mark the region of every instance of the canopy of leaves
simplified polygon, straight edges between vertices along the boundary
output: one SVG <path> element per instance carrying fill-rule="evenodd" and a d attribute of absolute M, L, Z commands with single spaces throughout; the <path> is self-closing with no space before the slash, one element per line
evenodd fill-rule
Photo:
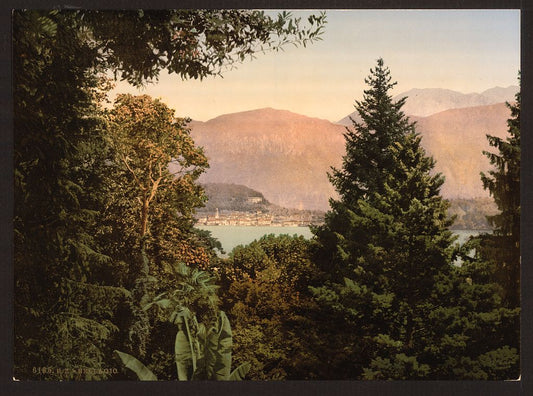
<path fill-rule="evenodd" d="M 321 364 L 317 359 L 311 346 L 320 337 L 314 329 L 315 324 L 309 313 L 314 304 L 306 290 L 314 277 L 317 270 L 310 260 L 312 246 L 310 242 L 302 237 L 283 235 L 278 236 L 268 235 L 246 246 L 236 247 L 231 253 L 229 259 L 221 264 L 220 272 L 221 280 L 221 300 L 233 325 L 234 349 L 234 359 L 238 362 L 250 362 L 252 367 L 247 378 L 255 380 L 308 379 L 319 379 Z"/>
<path fill-rule="evenodd" d="M 305 25 L 300 18 L 295 18 L 288 12 L 280 12 L 276 19 L 258 10 L 195 10 L 186 10 L 90 11 L 78 11 L 85 25 L 91 31 L 91 36 L 100 53 L 100 61 L 111 66 L 123 78 L 135 84 L 156 78 L 162 68 L 185 79 L 192 78 L 196 79 L 219 74 L 225 69 L 252 57 L 257 53 L 272 50 L 278 50 L 289 44 L 306 45 L 320 39 L 326 20 L 325 13 L 309 16 Z"/>
<path fill-rule="evenodd" d="M 174 112 L 158 100 L 154 100 L 146 95 L 135 97 L 131 95 L 119 95 L 109 115 L 110 144 L 114 147 L 117 157 L 137 191 L 135 199 L 139 202 L 140 223 L 139 232 L 143 237 L 147 231 L 147 225 L 151 202 L 159 196 L 162 190 L 176 188 L 189 189 L 191 193 L 195 192 L 194 183 L 198 176 L 209 166 L 201 148 L 196 147 L 186 127 L 186 120 L 175 120 Z M 171 161 L 176 165 L 176 172 L 172 175 L 168 168 Z"/>
<path fill-rule="evenodd" d="M 86 72 L 96 67 L 97 53 L 85 39 L 78 19 L 72 14 L 15 12 L 13 36 L 14 42 L 13 86 L 14 92 L 14 139 L 15 197 L 14 221 L 15 243 L 14 267 L 15 275 L 15 375 L 19 378 L 32 378 L 32 367 L 105 367 L 105 346 L 117 331 L 117 324 L 114 318 L 116 307 L 126 302 L 128 293 L 111 276 L 117 269 L 95 242 L 98 227 L 99 211 L 107 199 L 100 188 L 108 176 L 104 165 L 110 155 L 104 136 L 105 125 L 98 103 L 105 86 L 97 76 Z M 44 379 L 67 379 L 54 371 L 37 377 Z M 85 373 L 75 379 L 102 378 Z"/>

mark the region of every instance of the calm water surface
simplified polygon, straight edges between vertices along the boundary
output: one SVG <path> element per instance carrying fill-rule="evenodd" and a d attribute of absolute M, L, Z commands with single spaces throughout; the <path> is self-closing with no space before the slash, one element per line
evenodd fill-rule
<path fill-rule="evenodd" d="M 212 236 L 219 240 L 227 254 L 237 245 L 246 245 L 257 239 L 261 238 L 263 235 L 272 234 L 278 235 L 282 234 L 295 235 L 301 235 L 308 239 L 312 238 L 312 234 L 308 227 L 283 227 L 261 226 L 212 226 L 200 225 L 198 228 L 212 232 Z M 457 243 L 463 243 L 467 240 L 469 236 L 475 235 L 487 231 L 471 230 L 453 230 L 454 234 L 458 235 Z"/>
<path fill-rule="evenodd" d="M 300 227 L 296 226 L 292 227 L 253 226 L 210 226 L 202 225 L 196 227 L 200 229 L 210 231 L 213 237 L 219 240 L 227 254 L 235 247 L 239 245 L 245 245 L 250 243 L 255 240 L 260 238 L 265 235 L 272 234 L 279 235 L 283 234 L 294 235 L 301 235 L 308 239 L 312 238 L 312 234 L 308 227 Z"/>

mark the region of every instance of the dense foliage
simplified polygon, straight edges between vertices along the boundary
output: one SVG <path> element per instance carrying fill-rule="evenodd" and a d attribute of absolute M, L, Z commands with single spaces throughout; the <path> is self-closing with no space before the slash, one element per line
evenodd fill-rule
<path fill-rule="evenodd" d="M 384 379 L 451 378 L 479 379 L 516 378 L 518 359 L 517 351 L 518 311 L 502 302 L 500 293 L 502 286 L 486 275 L 490 267 L 463 254 L 463 267 L 452 266 L 457 252 L 449 228 L 453 221 L 447 217 L 448 204 L 438 194 L 444 178 L 433 172 L 434 160 L 425 155 L 414 127 L 401 111 L 405 98 L 393 103 L 388 92 L 394 85 L 381 59 L 366 81 L 370 88 L 365 91 L 364 100 L 355 104 L 362 123 L 354 122 L 354 129 L 346 132 L 346 153 L 342 169 L 334 169 L 330 178 L 340 194 L 340 200 L 331 200 L 331 211 L 327 213 L 325 225 L 315 230 L 318 246 L 317 265 L 326 274 L 323 286 L 311 288 L 319 305 L 337 326 L 322 331 L 333 340 L 330 345 L 334 350 L 319 351 L 319 356 L 331 366 L 330 378 Z"/>
<path fill-rule="evenodd" d="M 112 12 L 93 10 L 83 12 L 83 20 L 92 32 L 92 37 L 99 45 L 101 57 L 100 61 L 112 67 L 123 79 L 139 84 L 144 81 L 156 78 L 163 69 L 187 79 L 191 78 L 200 79 L 210 75 L 219 75 L 224 70 L 249 58 L 253 58 L 256 53 L 271 50 L 278 50 L 289 44 L 305 46 L 309 43 L 320 40 L 326 19 L 325 13 L 308 16 L 307 25 L 287 12 L 280 12 L 276 18 L 270 17 L 261 11 L 249 10 L 227 10 L 221 9 L 195 10 L 128 10 Z"/>
<path fill-rule="evenodd" d="M 14 120 L 15 216 L 14 220 L 15 324 L 15 375 L 19 378 L 60 378 L 55 369 L 96 369 L 105 368 L 106 341 L 119 329 L 113 319 L 115 308 L 127 298 L 127 290 L 116 286 L 120 283 L 113 277 L 121 271 L 95 243 L 100 211 L 106 200 L 101 188 L 108 176 L 105 166 L 110 151 L 104 141 L 105 126 L 98 103 L 101 85 L 97 75 L 88 71 L 98 70 L 96 51 L 84 37 L 85 33 L 75 15 L 52 12 L 45 14 L 20 12 L 14 14 Z M 82 379 L 103 378 L 93 374 L 80 373 L 65 376 Z M 36 368 L 51 367 L 52 372 L 37 373 Z"/>
<path fill-rule="evenodd" d="M 313 351 L 312 344 L 319 341 L 319 334 L 314 330 L 315 322 L 309 314 L 314 311 L 314 304 L 307 290 L 316 273 L 316 266 L 310 261 L 312 246 L 310 242 L 302 237 L 283 235 L 278 236 L 267 235 L 246 246 L 237 246 L 220 269 L 221 285 L 221 300 L 234 327 L 233 333 L 235 341 L 234 355 L 237 362 L 250 362 L 252 367 L 248 377 L 253 380 L 310 379 L 320 379 L 320 373 L 316 371 L 321 365 Z"/>
<path fill-rule="evenodd" d="M 207 241 L 193 229 L 193 210 L 202 204 L 204 199 L 201 188 L 195 181 L 208 165 L 201 149 L 195 146 L 186 126 L 186 120 L 176 119 L 173 111 L 164 104 L 147 96 L 118 95 L 113 108 L 107 112 L 107 137 L 114 156 L 112 161 L 113 179 L 103 215 L 99 241 L 112 260 L 126 269 L 122 275 L 125 287 L 132 292 L 132 318 L 120 327 L 125 331 L 126 344 L 118 347 L 141 358 L 148 354 L 161 353 L 159 342 L 149 335 L 173 331 L 157 316 L 151 318 L 142 308 L 148 303 L 153 295 L 175 287 L 181 279 L 175 275 L 177 263 L 185 263 L 196 268 L 207 268 L 211 259 L 215 255 L 207 245 Z M 170 173 L 169 163 L 174 163 L 179 171 Z"/>
<path fill-rule="evenodd" d="M 250 368 L 249 363 L 244 363 L 231 372 L 231 358 L 233 341 L 231 327 L 229 322 L 224 312 L 218 310 L 217 304 L 216 287 L 211 276 L 204 271 L 193 269 L 183 263 L 174 267 L 173 279 L 176 283 L 175 287 L 160 294 L 150 303 L 143 306 L 143 310 L 148 310 L 153 307 L 160 308 L 158 314 L 163 316 L 165 321 L 177 326 L 173 347 L 174 356 L 166 361 L 160 359 L 152 362 L 153 369 L 161 372 L 161 364 L 168 366 L 174 362 L 176 367 L 175 375 L 166 379 L 192 380 L 242 380 Z M 156 374 L 133 356 L 120 351 L 115 351 L 125 366 L 134 372 L 140 380 L 157 380 Z M 168 344 L 159 339 L 157 345 Z M 160 358 L 165 356 L 165 352 L 161 351 Z"/>
<path fill-rule="evenodd" d="M 512 114 L 508 121 L 508 136 L 505 140 L 494 136 L 487 136 L 490 145 L 498 150 L 498 153 L 483 152 L 489 159 L 494 168 L 488 175 L 482 173 L 481 177 L 483 182 L 484 188 L 489 190 L 499 210 L 498 214 L 488 217 L 489 221 L 494 228 L 494 235 L 486 235 L 482 237 L 484 248 L 478 252 L 487 260 L 493 261 L 495 281 L 501 283 L 504 289 L 504 298 L 510 306 L 515 307 L 520 306 L 520 168 L 521 149 L 520 144 L 520 118 L 521 98 L 520 90 L 516 95 L 514 103 L 506 103 Z"/>
<path fill-rule="evenodd" d="M 196 181 L 209 165 L 202 149 L 195 145 L 185 120 L 159 100 L 145 96 L 119 95 L 110 109 L 102 106 L 111 83 L 105 76 L 109 72 L 138 85 L 156 78 L 163 69 L 187 79 L 218 74 L 259 51 L 276 50 L 289 43 L 304 45 L 320 38 L 326 16 L 310 16 L 307 27 L 284 12 L 274 19 L 258 11 L 220 10 L 173 10 L 169 11 L 15 11 L 14 16 L 14 121 L 15 215 L 14 219 L 15 321 L 15 377 L 21 379 L 122 379 L 135 377 L 146 380 L 235 379 L 275 380 L 280 379 L 511 379 L 519 375 L 520 165 L 520 94 L 510 106 L 509 139 L 487 138 L 498 153 L 486 153 L 495 169 L 481 177 L 500 211 L 489 219 L 495 233 L 480 235 L 461 247 L 454 245 L 448 203 L 438 194 L 444 178 L 434 172 L 435 161 L 424 152 L 414 124 L 401 112 L 406 98 L 394 102 L 389 92 L 395 86 L 381 58 L 368 78 L 363 100 L 355 104 L 362 121 L 347 129 L 342 169 L 333 169 L 329 178 L 338 191 L 322 226 L 313 228 L 314 238 L 269 235 L 232 251 L 227 259 L 216 256 L 220 245 L 208 232 L 195 229 L 194 212 L 206 202 L 205 191 Z M 125 370 L 111 371 L 122 362 Z M 242 204 L 250 192 L 242 192 Z M 267 207 L 273 213 L 284 209 Z"/>
<path fill-rule="evenodd" d="M 332 209 L 326 214 L 326 224 L 315 231 L 320 248 L 317 256 L 321 267 L 328 275 L 325 285 L 314 290 L 317 300 L 337 315 L 338 321 L 343 323 L 342 330 L 334 336 L 344 338 L 344 344 L 339 346 L 351 351 L 343 357 L 340 353 L 332 364 L 332 370 L 342 378 L 420 378 L 428 375 L 429 367 L 421 361 L 418 351 L 424 347 L 425 318 L 432 310 L 431 294 L 435 287 L 439 276 L 448 274 L 451 268 L 453 250 L 451 233 L 447 228 L 452 224 L 445 213 L 449 205 L 438 194 L 444 178 L 439 174 L 433 174 L 434 160 L 425 155 L 414 126 L 401 111 L 405 98 L 393 103 L 389 90 L 393 88 L 389 71 L 380 59 L 366 81 L 370 88 L 364 92 L 364 100 L 356 103 L 356 108 L 363 122 L 354 122 L 354 130 L 348 129 L 346 133 L 346 152 L 342 169 L 334 169 L 330 178 L 340 195 L 340 200 L 330 200 Z"/>
<path fill-rule="evenodd" d="M 186 78 L 200 78 L 215 74 L 259 51 L 278 49 L 289 43 L 304 45 L 319 39 L 326 15 L 309 17 L 307 26 L 284 12 L 276 19 L 259 11 L 219 10 L 123 11 L 14 11 L 13 26 L 15 215 L 14 219 L 15 321 L 15 377 L 22 379 L 102 379 L 110 377 L 108 367 L 117 367 L 112 354 L 113 349 L 136 351 L 141 355 L 159 353 L 150 343 L 150 334 L 159 328 L 157 319 L 142 311 L 139 304 L 150 294 L 171 285 L 172 281 L 165 278 L 166 265 L 177 265 L 177 260 L 193 265 L 206 266 L 215 255 L 212 248 L 217 245 L 208 235 L 192 228 L 192 211 L 204 200 L 195 179 L 207 164 L 187 133 L 185 121 L 171 122 L 172 112 L 146 98 L 122 97 L 109 118 L 100 105 L 110 85 L 104 75 L 110 71 L 134 84 L 141 84 L 157 77 L 162 68 Z M 120 112 L 142 101 L 165 117 L 156 120 L 144 113 L 141 119 Z M 183 174 L 170 184 L 165 163 L 171 159 L 184 164 Z M 179 141 L 170 143 L 166 134 L 175 132 Z M 151 174 L 137 167 L 152 165 Z M 136 145 L 143 146 L 141 151 L 129 150 Z M 140 134 L 128 136 L 128 130 Z M 129 128 L 137 122 L 139 129 Z M 197 168 L 190 173 L 189 165 Z"/>
<path fill-rule="evenodd" d="M 513 104 L 507 103 L 511 113 L 508 122 L 508 136 L 505 140 L 492 136 L 487 136 L 491 146 L 497 149 L 499 153 L 485 152 L 494 168 L 487 174 L 480 175 L 484 185 L 493 197 L 498 209 L 498 213 L 487 218 L 495 230 L 490 234 L 485 233 L 471 239 L 464 245 L 462 255 L 463 265 L 458 271 L 468 280 L 466 290 L 460 295 L 464 300 L 460 306 L 469 307 L 468 318 L 460 327 L 455 326 L 455 332 L 462 327 L 465 341 L 455 361 L 450 358 L 450 363 L 455 366 L 453 372 L 459 371 L 462 376 L 479 379 L 502 378 L 518 378 L 520 374 L 520 267 L 521 261 L 520 244 L 520 116 L 521 96 L 519 91 Z"/>

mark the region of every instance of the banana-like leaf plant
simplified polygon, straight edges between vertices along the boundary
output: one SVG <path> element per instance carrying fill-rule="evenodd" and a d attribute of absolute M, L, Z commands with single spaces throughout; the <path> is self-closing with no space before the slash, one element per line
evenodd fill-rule
<path fill-rule="evenodd" d="M 178 329 L 175 340 L 175 348 L 174 355 L 177 373 L 179 380 L 242 380 L 250 369 L 250 363 L 244 363 L 231 372 L 232 330 L 228 319 L 224 311 L 219 311 L 216 322 L 208 328 L 202 323 L 198 323 L 197 318 L 187 307 L 183 306 L 182 291 L 194 288 L 196 283 L 201 282 L 201 287 L 205 288 L 208 280 L 203 272 L 181 267 L 178 272 L 182 275 L 192 275 L 188 277 L 184 277 L 188 282 L 179 289 L 168 293 L 163 293 L 156 297 L 154 301 L 143 308 L 148 309 L 154 305 L 166 311 L 170 311 L 169 321 L 177 325 Z M 115 351 L 126 367 L 136 373 L 140 380 L 157 380 L 156 376 L 138 360 L 132 356 L 120 351 Z"/>
<path fill-rule="evenodd" d="M 179 329 L 176 335 L 175 346 L 175 358 L 178 380 L 229 380 L 236 381 L 244 379 L 251 367 L 249 363 L 242 364 L 231 372 L 231 357 L 232 339 L 230 323 L 224 312 L 220 311 L 219 317 L 216 325 L 207 330 L 203 324 L 198 324 L 196 334 L 192 334 L 190 322 L 195 322 L 195 317 L 184 314 L 177 317 Z M 134 357 L 124 352 L 115 351 L 125 367 L 133 371 L 140 381 L 154 381 L 158 378 L 142 363 Z"/>

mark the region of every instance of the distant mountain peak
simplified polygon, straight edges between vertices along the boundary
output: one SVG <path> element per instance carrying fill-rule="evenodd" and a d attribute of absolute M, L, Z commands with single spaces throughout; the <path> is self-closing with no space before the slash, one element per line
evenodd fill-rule
<path fill-rule="evenodd" d="M 327 177 L 330 166 L 340 166 L 344 152 L 344 127 L 327 121 L 302 115 L 285 110 L 264 108 L 223 115 L 205 122 L 190 124 L 193 138 L 197 144 L 204 147 L 211 168 L 201 177 L 201 183 L 231 183 L 244 185 L 263 193 L 268 201 L 287 208 L 297 208 L 301 204 L 307 209 L 325 210 L 328 206 L 328 198 L 336 194 Z"/>
<path fill-rule="evenodd" d="M 282 109 L 278 109 L 270 107 L 263 107 L 265 108 L 252 109 L 220 115 L 205 122 L 215 123 L 222 121 L 223 123 L 233 119 L 244 120 L 250 120 L 258 118 L 262 119 L 264 122 L 273 121 L 277 119 L 282 120 L 301 120 L 305 122 L 309 120 L 313 120 L 321 122 L 326 122 L 331 123 L 328 120 L 296 113 L 292 111 Z"/>
<path fill-rule="evenodd" d="M 490 88 L 480 93 L 465 93 L 443 88 L 414 88 L 397 95 L 392 98 L 399 101 L 400 98 L 407 97 L 403 110 L 407 116 L 411 116 L 426 117 L 446 110 L 460 108 L 474 107 L 502 103 L 508 101 L 512 102 L 516 93 L 517 93 L 520 87 L 513 85 L 506 87 L 496 87 Z M 356 111 L 338 121 L 339 124 L 346 125 L 351 125 L 349 115 L 357 119 Z"/>

